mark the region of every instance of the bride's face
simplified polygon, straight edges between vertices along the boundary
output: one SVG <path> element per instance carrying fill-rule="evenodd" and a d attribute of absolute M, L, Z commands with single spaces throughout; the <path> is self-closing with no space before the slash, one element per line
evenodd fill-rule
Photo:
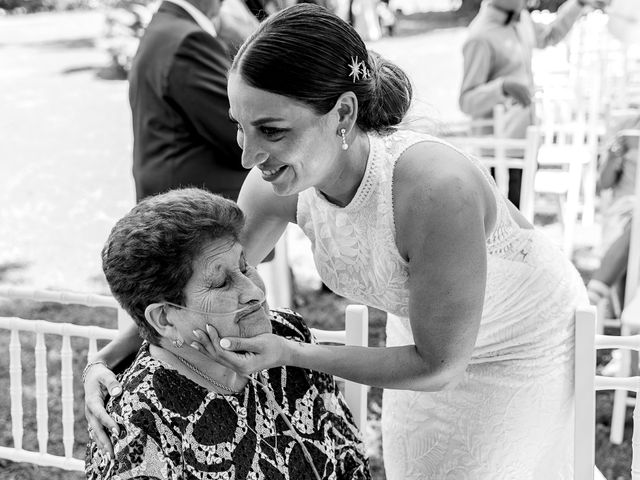
<path fill-rule="evenodd" d="M 296 194 L 311 187 L 323 190 L 334 182 L 335 165 L 340 155 L 341 138 L 337 135 L 339 115 L 333 110 L 324 115 L 319 115 L 308 106 L 284 96 L 264 91 L 248 85 L 237 72 L 230 72 L 228 84 L 228 92 L 230 103 L 230 116 L 238 125 L 237 141 L 243 151 L 242 163 L 245 168 L 257 167 L 260 171 L 263 179 L 271 184 L 276 194 L 284 196 Z"/>

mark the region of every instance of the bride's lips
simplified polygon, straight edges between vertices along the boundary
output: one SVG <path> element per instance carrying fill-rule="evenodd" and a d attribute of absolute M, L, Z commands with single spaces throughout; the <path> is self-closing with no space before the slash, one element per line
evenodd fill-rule
<path fill-rule="evenodd" d="M 270 168 L 262 167 L 260 169 L 263 179 L 270 182 L 274 181 L 281 177 L 288 168 L 287 164 L 282 166 L 274 167 Z"/>

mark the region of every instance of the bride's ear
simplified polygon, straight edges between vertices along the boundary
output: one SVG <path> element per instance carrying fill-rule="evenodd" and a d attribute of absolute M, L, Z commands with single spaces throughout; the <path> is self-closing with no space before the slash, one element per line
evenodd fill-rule
<path fill-rule="evenodd" d="M 357 121 L 358 111 L 358 101 L 356 96 L 352 91 L 347 91 L 340 96 L 336 102 L 333 109 L 338 118 L 339 127 L 344 129 L 349 133 Z"/>
<path fill-rule="evenodd" d="M 145 308 L 144 314 L 147 321 L 161 337 L 171 337 L 170 333 L 173 331 L 174 327 L 167 315 L 166 312 L 164 303 L 152 303 Z"/>

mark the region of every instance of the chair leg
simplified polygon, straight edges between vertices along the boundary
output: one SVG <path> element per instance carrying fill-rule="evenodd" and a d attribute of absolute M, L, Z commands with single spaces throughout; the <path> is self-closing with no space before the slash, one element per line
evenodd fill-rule
<path fill-rule="evenodd" d="M 563 228 L 563 241 L 562 246 L 566 257 L 570 259 L 572 258 L 574 243 L 574 235 L 577 217 L 577 209 L 575 204 L 569 199 L 568 199 L 564 209 Z"/>
<path fill-rule="evenodd" d="M 615 390 L 614 397 L 611 421 L 610 441 L 614 444 L 621 444 L 623 440 L 624 434 L 626 416 L 628 392 L 625 390 Z M 637 369 L 637 365 L 634 369 L 633 362 L 638 362 L 638 356 L 633 354 L 627 349 L 620 351 L 621 357 L 620 365 L 617 376 L 629 377 Z M 633 333 L 622 329 L 621 335 L 629 335 Z"/>
<path fill-rule="evenodd" d="M 623 441 L 625 422 L 627 403 L 627 390 L 616 390 L 614 394 L 614 398 L 611 423 L 610 439 L 611 443 L 619 445 Z"/>
<path fill-rule="evenodd" d="M 589 227 L 594 224 L 595 210 L 596 187 L 597 169 L 595 155 L 593 159 L 586 167 L 582 184 L 582 188 L 584 197 L 584 201 L 581 221 L 583 226 Z"/>

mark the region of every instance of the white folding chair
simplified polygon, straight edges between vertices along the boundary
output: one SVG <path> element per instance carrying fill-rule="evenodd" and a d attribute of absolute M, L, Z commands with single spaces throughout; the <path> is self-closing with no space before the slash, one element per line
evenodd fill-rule
<path fill-rule="evenodd" d="M 540 122 L 540 148 L 538 152 L 538 170 L 535 177 L 534 188 L 535 192 L 551 195 L 557 200 L 559 214 L 563 227 L 562 247 L 567 257 L 571 258 L 573 252 L 576 223 L 582 206 L 583 224 L 592 224 L 595 192 L 595 166 L 596 162 L 599 130 L 596 115 L 591 108 L 579 106 L 584 101 L 571 95 L 551 97 L 548 93 L 538 97 Z M 580 205 L 581 193 L 584 201 Z"/>
<path fill-rule="evenodd" d="M 507 197 L 509 184 L 509 169 L 522 169 L 522 175 L 520 197 L 520 210 L 528 221 L 533 223 L 534 215 L 534 181 L 537 165 L 537 156 L 540 138 L 539 131 L 536 127 L 528 127 L 525 139 L 519 139 L 501 138 L 490 136 L 471 137 L 467 136 L 457 137 L 447 137 L 446 140 L 455 146 L 478 158 L 487 168 L 494 168 L 496 182 L 501 193 Z"/>
<path fill-rule="evenodd" d="M 0 446 L 0 457 L 18 462 L 25 462 L 43 466 L 52 466 L 67 470 L 84 471 L 84 456 L 74 457 L 74 448 L 76 441 L 74 434 L 74 426 L 79 419 L 74 417 L 74 405 L 84 400 L 75 397 L 73 385 L 74 373 L 72 366 L 75 353 L 71 347 L 71 337 L 80 337 L 88 340 L 88 358 L 97 352 L 97 341 L 112 339 L 117 335 L 117 329 L 103 328 L 95 326 L 85 326 L 41 320 L 30 320 L 14 317 L 0 317 L 0 329 L 10 331 L 9 356 L 9 372 L 10 382 L 9 395 L 11 403 L 11 425 L 6 427 L 11 429 L 13 440 L 13 446 Z M 60 360 L 62 443 L 64 455 L 50 454 L 49 405 L 48 346 L 52 336 L 61 337 L 60 346 L 58 352 Z M 25 391 L 33 391 L 32 387 L 23 383 L 22 351 L 24 338 L 29 335 L 35 335 L 35 343 L 33 353 L 35 361 L 36 436 L 38 444 L 38 451 L 23 449 L 24 425 L 23 397 Z M 111 297 L 98 295 L 36 290 L 20 288 L 0 287 L 0 297 L 67 304 L 76 304 L 94 307 L 118 308 L 117 302 Z M 84 358 L 81 363 L 85 364 L 88 359 Z"/>
<path fill-rule="evenodd" d="M 595 466 L 595 416 L 596 410 L 595 391 L 603 390 L 630 391 L 637 392 L 640 387 L 640 377 L 608 377 L 595 375 L 596 349 L 624 348 L 640 352 L 640 335 L 630 336 L 620 336 L 596 335 L 596 308 L 591 306 L 576 310 L 575 329 L 575 415 L 574 476 L 575 480 L 607 480 Z M 637 447 L 640 442 L 640 431 L 634 429 L 632 444 L 633 452 L 631 471 L 631 480 L 640 480 L 640 452 Z M 634 408 L 634 424 L 640 420 L 640 409 Z"/>
<path fill-rule="evenodd" d="M 366 306 L 362 305 L 347 305 L 345 313 L 345 330 L 332 331 L 312 328 L 311 330 L 319 343 L 334 343 L 358 346 L 368 346 L 368 310 Z M 368 386 L 347 380 L 337 379 L 344 383 L 344 396 L 347 404 L 352 412 L 356 425 L 364 432 L 367 418 L 367 402 Z"/>

